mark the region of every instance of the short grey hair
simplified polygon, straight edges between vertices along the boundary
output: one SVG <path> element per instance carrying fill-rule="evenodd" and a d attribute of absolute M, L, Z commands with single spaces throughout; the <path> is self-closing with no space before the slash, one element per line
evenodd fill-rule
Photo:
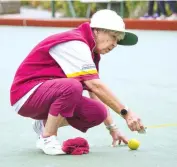
<path fill-rule="evenodd" d="M 99 28 L 96 28 L 97 30 L 109 33 L 114 36 L 116 36 L 114 37 L 118 40 L 117 41 L 123 40 L 125 36 L 125 32 L 123 32 L 111 30 Z"/>

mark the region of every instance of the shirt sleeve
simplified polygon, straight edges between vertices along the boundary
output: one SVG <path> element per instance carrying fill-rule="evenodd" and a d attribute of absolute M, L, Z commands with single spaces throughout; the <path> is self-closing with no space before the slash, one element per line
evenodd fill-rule
<path fill-rule="evenodd" d="M 67 42 L 56 45 L 49 50 L 50 55 L 51 55 L 60 66 L 68 78 L 76 78 L 80 80 L 81 81 L 93 79 L 98 79 L 99 77 L 97 69 L 94 62 L 92 58 L 92 54 L 89 47 L 84 42 L 78 41 L 70 41 L 68 42 Z"/>

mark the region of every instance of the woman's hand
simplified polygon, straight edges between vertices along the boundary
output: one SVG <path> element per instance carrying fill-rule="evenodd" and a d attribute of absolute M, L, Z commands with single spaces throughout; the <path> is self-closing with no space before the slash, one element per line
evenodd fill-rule
<path fill-rule="evenodd" d="M 125 118 L 127 125 L 131 131 L 139 131 L 137 132 L 142 131 L 145 129 L 143 124 L 141 120 L 135 113 L 130 110 L 128 110 L 128 113 L 125 117 Z"/>
<path fill-rule="evenodd" d="M 110 131 L 110 134 L 112 137 L 113 142 L 112 140 L 112 146 L 114 147 L 118 145 L 119 144 L 120 145 L 123 141 L 124 144 L 128 144 L 128 140 L 127 137 L 126 137 L 117 129 L 113 129 L 115 130 Z"/>

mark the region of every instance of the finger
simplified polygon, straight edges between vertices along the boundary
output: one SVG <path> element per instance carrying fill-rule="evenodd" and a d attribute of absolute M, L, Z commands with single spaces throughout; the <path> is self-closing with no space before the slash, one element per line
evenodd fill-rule
<path fill-rule="evenodd" d="M 120 145 L 122 140 L 120 138 L 119 141 L 119 145 Z"/>
<path fill-rule="evenodd" d="M 124 144 L 128 144 L 128 138 L 127 138 L 123 136 L 122 139 L 122 140 Z"/>
<path fill-rule="evenodd" d="M 117 145 L 117 140 L 113 140 L 112 145 L 114 147 L 118 146 Z"/>
<path fill-rule="evenodd" d="M 137 122 L 136 125 L 136 131 L 140 131 L 141 130 L 139 122 Z"/>
<path fill-rule="evenodd" d="M 136 124 L 133 120 L 133 122 L 131 122 L 130 127 L 131 131 L 135 131 L 136 129 Z"/>
<path fill-rule="evenodd" d="M 132 132 L 133 130 L 132 122 L 129 122 L 128 125 L 129 128 Z"/>
<path fill-rule="evenodd" d="M 145 129 L 145 128 L 141 120 L 142 119 L 139 119 L 139 123 L 140 129 Z"/>
<path fill-rule="evenodd" d="M 133 130 L 134 131 L 138 131 L 139 128 L 140 130 L 139 124 L 136 120 L 134 121 L 133 122 L 133 126 L 132 124 Z"/>

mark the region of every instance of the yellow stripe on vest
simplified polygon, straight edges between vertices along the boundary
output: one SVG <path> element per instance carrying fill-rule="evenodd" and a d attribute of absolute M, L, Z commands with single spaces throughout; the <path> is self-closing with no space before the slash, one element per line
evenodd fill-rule
<path fill-rule="evenodd" d="M 86 75 L 93 74 L 97 74 L 97 70 L 89 70 L 85 71 L 82 71 L 69 74 L 65 75 L 69 78 L 76 77 Z"/>

